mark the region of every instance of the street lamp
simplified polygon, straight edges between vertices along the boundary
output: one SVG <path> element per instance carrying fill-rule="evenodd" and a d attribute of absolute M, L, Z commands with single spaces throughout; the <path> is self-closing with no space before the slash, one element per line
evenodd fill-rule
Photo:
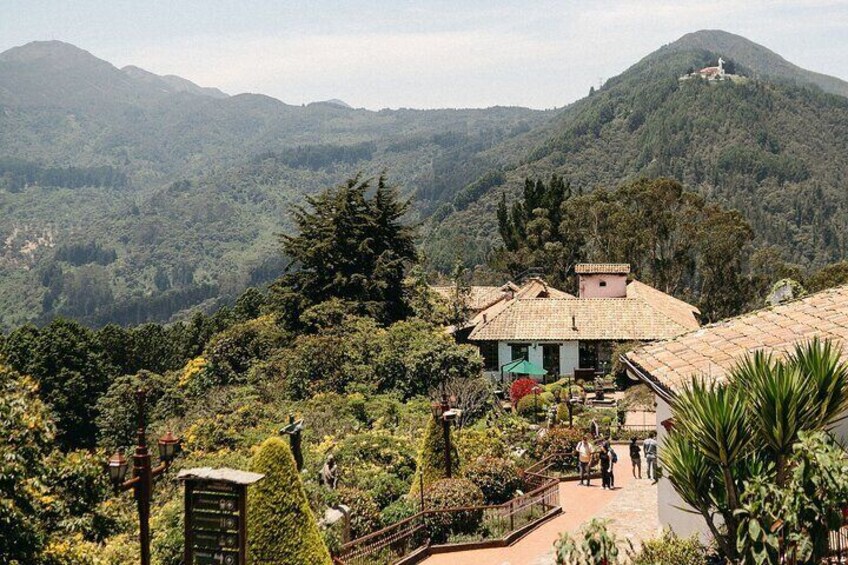
<path fill-rule="evenodd" d="M 146 439 L 146 425 L 144 412 L 146 396 L 144 389 L 138 389 L 136 393 L 137 413 L 137 444 L 133 458 L 133 478 L 126 480 L 129 464 L 121 448 L 108 460 L 108 470 L 111 482 L 117 492 L 132 490 L 138 506 L 139 522 L 139 535 L 141 554 L 141 565 L 150 565 L 150 533 L 149 524 L 152 481 L 167 470 L 179 450 L 180 442 L 170 431 L 158 440 L 158 445 L 161 464 L 153 469 Z"/>
<path fill-rule="evenodd" d="M 454 409 L 450 409 L 447 396 L 443 390 L 441 402 L 432 402 L 431 409 L 434 419 L 441 420 L 443 428 L 444 451 L 446 474 L 446 478 L 452 478 L 451 444 L 450 429 L 451 422 L 456 421 L 461 414 L 461 410 Z"/>

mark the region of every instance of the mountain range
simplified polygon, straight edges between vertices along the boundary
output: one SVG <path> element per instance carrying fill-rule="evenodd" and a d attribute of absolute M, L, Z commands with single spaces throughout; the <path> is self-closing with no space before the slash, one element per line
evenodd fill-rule
<path fill-rule="evenodd" d="M 422 223 L 422 246 L 432 268 L 448 269 L 460 249 L 467 264 L 480 264 L 497 241 L 494 208 L 501 194 L 515 195 L 526 178 L 560 174 L 584 191 L 644 176 L 674 176 L 708 197 L 742 210 L 757 232 L 757 246 L 774 246 L 784 258 L 808 267 L 844 257 L 848 224 L 845 148 L 848 134 L 848 82 L 801 69 L 763 47 L 723 31 L 699 31 L 664 46 L 584 98 L 559 110 L 541 111 L 511 107 L 459 110 L 355 110 L 337 98 L 297 107 L 260 94 L 229 95 L 175 76 L 160 76 L 136 67 L 118 68 L 73 45 L 54 41 L 29 43 L 0 55 L 0 328 L 67 314 L 95 325 L 171 319 L 194 307 L 207 307 L 278 275 L 285 263 L 276 244 L 279 233 L 290 228 L 290 208 L 309 194 L 360 171 L 369 176 L 385 171 L 414 205 L 410 220 Z M 733 63 L 738 81 L 679 80 L 690 71 L 715 63 L 719 56 Z"/>

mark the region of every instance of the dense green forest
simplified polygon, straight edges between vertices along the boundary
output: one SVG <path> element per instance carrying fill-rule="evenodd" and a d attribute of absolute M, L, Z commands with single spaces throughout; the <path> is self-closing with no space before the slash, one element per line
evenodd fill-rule
<path fill-rule="evenodd" d="M 473 203 L 455 203 L 439 213 L 423 247 L 436 268 L 446 270 L 455 258 L 455 249 L 474 250 L 466 258 L 469 266 L 486 262 L 493 248 L 497 246 L 495 212 L 503 193 L 510 201 L 520 195 L 525 178 L 547 179 L 553 173 L 567 180 L 574 190 L 589 192 L 600 186 L 611 189 L 637 178 L 672 177 L 713 203 L 740 211 L 755 232 L 754 246 L 774 248 L 782 259 L 808 270 L 845 257 L 848 228 L 848 192 L 844 189 L 848 171 L 840 150 L 848 143 L 848 98 L 824 92 L 816 85 L 802 80 L 800 75 L 771 76 L 768 52 L 753 58 L 756 45 L 742 41 L 736 80 L 713 82 L 698 79 L 679 80 L 688 70 L 714 64 L 719 54 L 731 59 L 740 41 L 725 43 L 722 32 L 699 32 L 655 52 L 560 113 L 548 138 L 514 164 L 488 172 L 466 188 L 485 185 Z M 706 49 L 714 39 L 716 48 Z"/>

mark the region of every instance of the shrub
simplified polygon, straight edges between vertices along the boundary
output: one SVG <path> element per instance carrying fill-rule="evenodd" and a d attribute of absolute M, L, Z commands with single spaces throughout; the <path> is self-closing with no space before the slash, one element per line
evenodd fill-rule
<path fill-rule="evenodd" d="M 571 454 L 584 435 L 579 429 L 561 426 L 552 428 L 538 438 L 535 447 L 535 457 L 539 459 L 558 453 L 566 453 Z"/>
<path fill-rule="evenodd" d="M 363 482 L 362 485 L 380 508 L 384 508 L 401 497 L 409 491 L 409 484 L 405 481 L 392 474 L 386 472 L 373 475 Z"/>
<path fill-rule="evenodd" d="M 546 392 L 550 392 L 555 398 L 560 398 L 562 393 L 564 389 L 563 385 L 558 382 L 549 384 L 545 388 Z"/>
<path fill-rule="evenodd" d="M 396 476 L 404 481 L 408 481 L 415 470 L 416 461 L 413 448 L 408 440 L 385 432 L 366 432 L 350 435 L 338 442 L 335 448 L 335 457 L 340 468 L 342 481 L 348 483 L 354 482 L 354 475 L 362 471 L 363 466 L 372 466 L 380 470 Z"/>
<path fill-rule="evenodd" d="M 247 373 L 253 363 L 257 360 L 266 359 L 271 351 L 283 344 L 285 336 L 270 317 L 262 317 L 232 326 L 226 330 L 216 335 L 207 346 L 206 355 L 209 364 L 207 369 L 214 378 L 214 384 L 226 384 L 245 381 Z"/>
<path fill-rule="evenodd" d="M 412 500 L 408 498 L 404 497 L 393 502 L 384 508 L 381 512 L 381 521 L 384 526 L 388 526 L 412 516 L 418 512 L 419 508 L 417 500 Z"/>
<path fill-rule="evenodd" d="M 43 480 L 53 494 L 50 498 L 54 499 L 49 512 L 43 512 L 45 516 L 55 514 L 55 524 L 59 529 L 82 534 L 87 540 L 100 541 L 113 533 L 119 527 L 113 516 L 109 516 L 102 503 L 111 497 L 112 491 L 108 477 L 103 471 L 103 460 L 106 454 L 81 450 L 64 453 L 58 450 L 51 453 L 46 462 Z"/>
<path fill-rule="evenodd" d="M 555 561 L 556 565 L 618 565 L 620 563 L 617 537 L 607 530 L 607 523 L 602 520 L 594 519 L 583 528 L 583 540 L 579 543 L 568 533 L 564 531 L 554 545 Z"/>
<path fill-rule="evenodd" d="M 632 565 L 704 565 L 707 555 L 707 550 L 696 534 L 686 538 L 680 538 L 669 530 L 665 530 L 660 537 L 643 541 L 640 551 L 632 558 Z"/>
<path fill-rule="evenodd" d="M 250 561 L 255 564 L 272 563 L 276 565 L 300 565 L 304 563 L 330 565 L 332 561 L 311 511 L 288 443 L 278 437 L 271 437 L 263 443 L 252 459 L 251 471 L 265 474 L 264 478 L 248 490 L 250 544 L 249 549 Z"/>
<path fill-rule="evenodd" d="M 419 454 L 416 473 L 412 480 L 410 495 L 415 495 L 418 491 L 420 484 L 419 473 L 423 475 L 423 482 L 426 487 L 434 482 L 447 477 L 447 473 L 445 457 L 445 445 L 442 424 L 431 416 L 427 425 Z M 460 467 L 459 456 L 455 445 L 452 441 L 451 462 L 452 475 L 457 475 Z"/>
<path fill-rule="evenodd" d="M 52 538 L 46 546 L 39 562 L 43 565 L 107 565 L 101 556 L 101 549 L 98 544 L 85 540 L 81 533 L 69 536 L 59 536 Z"/>
<path fill-rule="evenodd" d="M 487 456 L 502 457 L 509 451 L 509 445 L 505 442 L 503 432 L 500 426 L 488 426 L 484 428 L 475 427 L 458 429 L 453 437 L 462 461 L 474 461 L 480 457 Z"/>
<path fill-rule="evenodd" d="M 532 416 L 537 412 L 542 413 L 550 404 L 549 400 L 546 402 L 545 398 L 541 395 L 535 395 L 531 394 L 523 397 L 517 404 L 516 409 L 519 414 L 523 416 Z"/>
<path fill-rule="evenodd" d="M 518 403 L 520 399 L 532 393 L 534 390 L 541 389 L 537 381 L 531 378 L 520 378 L 513 382 L 510 388 L 510 397 L 513 403 Z"/>
<path fill-rule="evenodd" d="M 373 498 L 368 492 L 359 489 L 346 487 L 342 487 L 333 493 L 337 500 L 332 503 L 339 503 L 347 505 L 350 509 L 351 527 L 351 535 L 353 539 L 366 535 L 380 528 L 381 522 L 380 510 Z"/>
<path fill-rule="evenodd" d="M 436 481 L 427 488 L 425 494 L 425 509 L 443 509 L 447 508 L 481 506 L 485 503 L 481 489 L 468 479 L 454 478 Z M 477 530 L 482 520 L 483 510 L 466 510 L 468 511 L 436 513 L 427 515 L 426 521 L 432 540 L 437 543 L 444 543 L 451 535 L 462 534 L 472 534 Z"/>
<path fill-rule="evenodd" d="M 500 504 L 512 498 L 516 490 L 522 488 L 522 482 L 519 469 L 513 462 L 507 459 L 494 457 L 482 457 L 467 467 L 464 472 L 464 477 L 474 483 L 482 491 L 486 504 Z"/>

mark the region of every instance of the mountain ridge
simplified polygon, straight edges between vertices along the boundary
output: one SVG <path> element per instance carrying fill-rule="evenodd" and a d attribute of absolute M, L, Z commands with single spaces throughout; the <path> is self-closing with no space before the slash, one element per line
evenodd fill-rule
<path fill-rule="evenodd" d="M 266 95 L 244 93 L 222 98 L 168 90 L 157 74 L 117 68 L 79 49 L 40 68 L 57 68 L 55 84 L 26 65 L 27 51 L 0 55 L 0 243 L 0 328 L 65 314 L 95 325 L 169 319 L 274 278 L 282 267 L 276 235 L 290 227 L 290 210 L 308 195 L 360 171 L 369 176 L 385 171 L 413 203 L 410 221 L 424 222 L 423 245 L 430 267 L 449 270 L 461 251 L 470 267 L 483 262 L 496 244 L 495 207 L 500 195 L 520 192 L 524 178 L 561 174 L 583 191 L 644 176 L 671 175 L 708 198 L 742 209 L 761 230 L 759 245 L 778 246 L 789 260 L 818 265 L 844 253 L 839 240 L 848 204 L 841 184 L 848 174 L 837 149 L 848 143 L 847 99 L 799 78 L 791 68 L 772 82 L 760 68 L 777 55 L 757 45 L 756 57 L 735 62 L 747 79 L 739 83 L 677 80 L 688 68 L 712 65 L 719 55 L 734 61 L 734 54 L 681 43 L 655 51 L 581 100 L 554 112 L 502 107 L 474 110 L 363 110 L 325 102 L 293 106 Z M 37 85 L 46 85 L 42 97 L 16 102 Z M 78 257 L 73 264 L 57 257 Z"/>

